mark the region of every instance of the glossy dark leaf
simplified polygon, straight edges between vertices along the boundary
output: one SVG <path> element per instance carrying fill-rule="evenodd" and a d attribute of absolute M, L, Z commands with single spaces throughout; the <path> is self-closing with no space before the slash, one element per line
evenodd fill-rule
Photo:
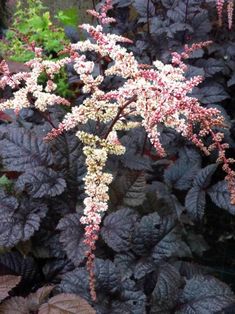
<path fill-rule="evenodd" d="M 212 176 L 217 168 L 218 165 L 216 164 L 211 164 L 200 170 L 194 180 L 193 185 L 193 186 L 198 187 L 202 189 L 203 189 L 207 188 L 210 183 Z"/>
<path fill-rule="evenodd" d="M 77 213 L 75 214 L 70 214 L 65 217 L 61 219 L 57 227 L 61 232 L 60 235 L 60 241 L 62 244 L 64 249 L 67 254 L 68 258 L 77 266 L 84 260 L 85 256 L 85 252 L 87 251 L 87 247 L 84 243 L 83 241 L 84 239 L 83 234 L 84 236 L 84 230 L 80 222 L 81 215 Z"/>
<path fill-rule="evenodd" d="M 33 281 L 35 282 L 38 275 L 38 269 L 33 258 L 24 256 L 17 252 L 7 252 L 9 253 L 1 254 L 0 257 L 0 275 L 6 274 L 10 274 L 14 275 L 21 276 L 21 283 L 24 284 L 29 284 Z"/>
<path fill-rule="evenodd" d="M 87 270 L 83 267 L 79 268 L 77 268 L 73 271 L 69 272 L 64 275 L 59 287 L 61 292 L 68 293 L 73 293 L 78 295 L 88 300 L 90 299 L 89 288 L 89 278 Z"/>
<path fill-rule="evenodd" d="M 96 258 L 95 262 L 95 266 L 94 270 L 96 281 L 96 287 L 98 291 L 106 291 L 107 293 L 111 293 L 117 290 L 118 290 L 119 286 L 121 282 L 121 277 L 114 263 L 109 260 L 104 260 Z"/>
<path fill-rule="evenodd" d="M 78 190 L 78 185 L 82 184 L 81 176 L 83 176 L 86 170 L 82 156 L 82 148 L 81 143 L 76 136 L 72 133 L 66 133 L 62 136 L 57 138 L 54 145 L 55 153 L 55 161 L 61 169 L 64 177 L 68 183 L 68 187 L 74 191 Z"/>
<path fill-rule="evenodd" d="M 26 241 L 33 235 L 35 231 L 39 229 L 41 220 L 45 217 L 47 211 L 47 207 L 45 204 L 38 201 L 30 201 L 26 198 L 21 199 L 19 204 L 15 197 L 10 197 L 0 190 L 1 205 L 0 206 L 0 245 L 7 247 L 11 247 L 20 241 Z"/>
<path fill-rule="evenodd" d="M 208 314 L 214 313 L 222 310 L 233 302 L 234 302 L 234 295 L 228 286 L 220 281 L 213 277 L 207 276 L 196 276 L 191 279 L 187 281 L 181 296 L 180 299 L 182 305 L 176 313 L 179 314 L 195 314 L 199 313 Z"/>
<path fill-rule="evenodd" d="M 123 199 L 123 204 L 126 206 L 137 206 L 142 204 L 144 200 L 145 196 L 145 192 L 146 184 L 145 174 L 142 172 L 140 172 L 139 175 L 135 176 L 134 181 L 132 176 L 130 176 L 126 177 L 126 181 L 125 183 L 127 188 Z"/>
<path fill-rule="evenodd" d="M 224 100 L 229 98 L 229 96 L 225 90 L 224 90 L 223 86 L 217 83 L 213 83 L 215 84 L 211 84 L 200 89 L 200 92 L 202 96 L 200 100 L 203 104 L 210 104 L 219 103 Z"/>
<path fill-rule="evenodd" d="M 156 265 L 153 260 L 152 257 L 143 257 L 139 259 L 135 265 L 134 270 L 134 278 L 139 280 L 139 279 L 143 278 L 148 274 L 152 272 L 156 269 Z"/>
<path fill-rule="evenodd" d="M 219 181 L 219 182 L 212 186 L 208 191 L 208 193 L 212 201 L 219 207 L 226 210 L 232 214 L 234 215 L 235 213 L 235 205 L 233 205 L 231 204 L 230 195 L 226 181 Z"/>
<path fill-rule="evenodd" d="M 199 60 L 196 64 L 197 66 L 205 68 L 204 69 L 207 77 L 208 75 L 208 77 L 212 76 L 217 73 L 223 71 L 224 67 L 224 62 L 220 59 L 218 60 L 214 58 L 210 58 L 206 60 L 204 59 Z"/>
<path fill-rule="evenodd" d="M 191 253 L 190 249 L 186 243 L 182 240 L 182 235 L 179 229 L 180 228 L 175 228 L 168 233 L 157 243 L 153 249 L 152 254 L 152 256 L 155 262 L 158 263 L 161 261 L 166 260 L 171 257 L 190 257 Z"/>
<path fill-rule="evenodd" d="M 194 31 L 193 34 L 195 38 L 195 41 L 202 40 L 202 38 L 206 38 L 207 34 L 211 31 L 212 28 L 211 23 L 208 16 L 208 12 L 205 10 L 197 10 L 199 11 L 192 15 L 192 18 L 189 17 L 189 22 L 191 26 L 192 26 Z M 196 6 L 197 5 L 201 3 L 198 1 L 193 1 L 196 2 Z"/>
<path fill-rule="evenodd" d="M 187 69 L 185 74 L 187 78 L 191 78 L 195 76 L 204 76 L 205 74 L 204 70 L 202 68 L 198 67 L 197 67 L 190 65 Z M 202 49 L 201 49 L 199 49 L 194 52 L 203 51 Z M 190 58 L 194 57 L 195 54 L 193 54 L 189 56 L 192 57 Z M 200 55 L 199 54 L 198 52 L 196 56 Z"/>
<path fill-rule="evenodd" d="M 153 291 L 151 298 L 151 313 L 158 313 L 163 312 L 168 313 L 168 311 L 172 311 L 176 304 L 178 297 L 180 293 L 180 288 L 182 284 L 182 280 L 180 275 L 176 268 L 169 264 L 165 263 L 159 267 L 156 285 Z"/>
<path fill-rule="evenodd" d="M 233 73 L 233 74 L 229 80 L 228 79 L 227 86 L 230 87 L 235 85 L 235 73 Z"/>
<path fill-rule="evenodd" d="M 193 186 L 188 192 L 186 196 L 185 202 L 185 206 L 190 217 L 194 220 L 199 220 L 203 218 L 206 204 L 206 195 L 205 191 L 201 190 L 201 188 L 197 186 Z"/>
<path fill-rule="evenodd" d="M 0 136 L 0 155 L 2 159 L 3 164 L 8 170 L 13 171 L 24 171 L 30 168 L 38 166 L 51 165 L 52 163 L 52 155 L 50 152 L 49 147 L 42 139 L 38 137 L 33 133 L 23 128 L 9 127 Z"/>
<path fill-rule="evenodd" d="M 205 275 L 210 273 L 211 269 L 208 267 L 202 266 L 198 264 L 190 262 L 182 261 L 176 261 L 174 264 L 174 265 L 179 271 L 182 277 L 185 277 L 186 279 L 190 279 L 196 276 L 201 275 Z"/>
<path fill-rule="evenodd" d="M 185 199 L 185 206 L 190 216 L 193 220 L 201 220 L 203 217 L 206 204 L 206 194 L 205 190 L 208 186 L 210 183 L 212 176 L 216 170 L 217 166 L 216 164 L 211 164 L 200 170 L 196 176 L 193 182 L 193 186 L 188 192 Z"/>
<path fill-rule="evenodd" d="M 136 258 L 134 254 L 129 251 L 130 252 L 122 253 L 118 253 L 116 254 L 114 259 L 114 263 L 118 270 L 118 271 L 123 279 L 129 278 L 133 273 L 135 266 L 136 262 Z"/>
<path fill-rule="evenodd" d="M 150 17 L 151 16 L 154 15 L 155 11 L 155 10 L 154 6 L 152 2 L 149 3 L 149 7 L 147 6 L 147 2 L 140 0 L 134 0 L 134 1 L 133 5 L 139 14 L 139 15 L 143 17 L 147 17 L 148 13 Z"/>
<path fill-rule="evenodd" d="M 16 183 L 16 186 L 19 191 L 27 191 L 31 196 L 35 198 L 48 197 L 53 197 L 62 193 L 66 187 L 66 183 L 64 179 L 60 177 L 60 175 L 52 169 L 43 167 L 36 167 L 26 171 L 26 172 L 19 177 Z"/>
<path fill-rule="evenodd" d="M 201 158 L 198 152 L 194 149 L 185 149 L 181 151 L 180 150 L 179 158 L 174 164 L 166 169 L 164 173 L 164 179 L 167 184 L 177 189 L 182 190 L 186 190 L 191 187 L 194 178 L 200 169 L 201 162 Z"/>
<path fill-rule="evenodd" d="M 126 7 L 130 5 L 132 1 L 130 0 L 114 0 L 113 3 L 113 5 L 116 5 L 118 9 L 119 8 Z"/>
<path fill-rule="evenodd" d="M 123 171 L 116 179 L 111 186 L 111 201 L 116 205 L 121 205 L 134 207 L 142 204 L 145 198 L 146 187 L 146 183 L 145 174 L 143 171 L 131 171 Z"/>
<path fill-rule="evenodd" d="M 136 220 L 137 216 L 135 212 L 131 209 L 127 208 L 122 208 L 115 212 L 108 215 L 104 220 L 103 226 L 101 230 L 101 235 L 104 240 L 114 251 L 119 252 L 125 251 L 129 250 L 131 244 L 131 240 L 132 234 L 134 230 L 134 224 Z"/>
<path fill-rule="evenodd" d="M 141 219 L 139 223 L 136 224 L 134 233 L 133 238 L 133 249 L 137 254 L 142 255 L 148 252 L 157 242 L 161 237 L 162 235 L 162 220 L 158 214 L 159 213 L 152 213 L 150 214 L 145 216 Z"/>
<path fill-rule="evenodd" d="M 123 282 L 121 287 L 120 290 L 120 296 L 119 300 L 115 300 L 112 302 L 112 306 L 111 313 L 120 314 L 125 313 L 146 314 L 146 296 L 143 292 L 143 291 L 139 290 L 134 281 L 128 279 Z"/>

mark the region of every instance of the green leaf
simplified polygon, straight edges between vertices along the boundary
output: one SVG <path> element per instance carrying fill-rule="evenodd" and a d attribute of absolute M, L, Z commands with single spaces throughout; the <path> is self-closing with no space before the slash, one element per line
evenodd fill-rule
<path fill-rule="evenodd" d="M 9 188 L 11 187 L 13 183 L 12 182 L 12 181 L 8 179 L 6 175 L 4 175 L 0 177 L 0 187 L 4 187 L 8 189 Z"/>
<path fill-rule="evenodd" d="M 76 7 L 71 7 L 73 8 L 69 8 L 62 11 L 59 11 L 56 17 L 64 26 L 75 26 L 75 27 L 79 24 L 78 19 L 79 21 L 78 10 Z"/>

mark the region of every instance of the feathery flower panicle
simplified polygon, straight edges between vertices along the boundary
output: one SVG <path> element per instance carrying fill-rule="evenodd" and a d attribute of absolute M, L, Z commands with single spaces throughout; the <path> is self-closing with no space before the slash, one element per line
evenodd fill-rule
<path fill-rule="evenodd" d="M 227 0 L 227 13 L 228 25 L 228 29 L 231 30 L 233 22 L 234 3 L 234 0 Z M 217 11 L 218 15 L 219 26 L 222 26 L 222 19 L 223 9 L 225 1 L 223 0 L 216 0 L 217 7 Z"/>
<path fill-rule="evenodd" d="M 226 1 L 222 0 L 215 0 L 218 2 L 216 3 L 217 7 L 218 19 L 220 27 L 222 24 L 222 15 L 224 3 Z"/>
<path fill-rule="evenodd" d="M 3 74 L 0 80 L 0 88 L 4 88 L 8 85 L 13 89 L 20 89 L 13 93 L 13 97 L 7 100 L 0 103 L 0 110 L 8 109 L 12 109 L 18 111 L 23 108 L 33 106 L 41 111 L 46 111 L 48 106 L 58 104 L 69 106 L 70 104 L 68 100 L 53 93 L 56 88 L 56 85 L 53 81 L 54 77 L 66 63 L 70 62 L 70 58 L 64 58 L 64 60 L 52 61 L 44 60 L 38 56 L 26 63 L 26 64 L 31 70 L 31 72 L 24 72 L 15 74 L 11 74 L 6 62 L 2 61 L 0 65 L 0 70 Z M 46 73 L 48 77 L 45 89 L 41 84 L 38 83 L 38 79 L 41 73 Z M 30 94 L 35 100 L 33 104 L 29 99 Z M 19 88 L 20 84 L 24 82 L 24 88 Z M 36 52 L 38 50 L 35 48 Z"/>
<path fill-rule="evenodd" d="M 101 7 L 100 12 L 98 12 L 94 10 L 87 10 L 87 14 L 88 13 L 93 16 L 97 18 L 100 24 L 103 25 L 112 23 L 116 21 L 114 18 L 111 18 L 107 16 L 107 12 L 111 9 L 112 9 L 112 1 L 110 0 L 105 0 L 104 4 Z"/>
<path fill-rule="evenodd" d="M 234 9 L 234 5 L 233 1 L 235 0 L 228 0 L 227 9 L 228 22 L 228 26 L 229 30 L 231 30 L 233 22 L 233 15 Z"/>
<path fill-rule="evenodd" d="M 86 196 L 84 200 L 84 211 L 80 222 L 85 225 L 85 242 L 88 248 L 86 253 L 87 259 L 87 267 L 90 274 L 90 288 L 92 299 L 96 299 L 94 272 L 94 251 L 100 228 L 103 213 L 107 210 L 109 197 L 108 192 L 109 185 L 112 181 L 112 175 L 104 170 L 110 154 L 119 155 L 126 153 L 118 138 L 116 130 L 127 130 L 142 125 L 145 129 L 152 144 L 160 156 L 164 156 L 166 152 L 161 144 L 159 126 L 163 125 L 174 129 L 192 142 L 208 155 L 216 148 L 220 153 L 217 161 L 223 163 L 223 168 L 226 173 L 226 178 L 231 195 L 231 202 L 235 202 L 235 175 L 230 166 L 234 161 L 226 158 L 225 153 L 227 146 L 223 141 L 221 134 L 214 131 L 214 127 L 223 127 L 223 120 L 218 109 L 202 107 L 196 98 L 188 96 L 194 87 L 201 83 L 203 78 L 199 76 L 187 80 L 183 74 L 187 67 L 183 61 L 196 49 L 205 47 L 211 42 L 206 42 L 194 44 L 190 47 L 186 45 L 183 53 L 172 53 L 172 64 L 164 64 L 156 59 L 152 66 L 144 66 L 138 63 L 134 55 L 120 44 L 132 42 L 122 36 L 104 33 L 102 25 L 95 26 L 84 24 L 80 27 L 87 31 L 91 38 L 71 45 L 65 50 L 70 55 L 57 61 L 43 61 L 39 51 L 34 59 L 27 63 L 32 71 L 26 74 L 11 75 L 6 64 L 2 62 L 0 66 L 3 75 L 0 79 L 0 87 L 11 86 L 16 90 L 13 94 L 13 98 L 0 103 L 0 110 L 10 108 L 18 110 L 24 107 L 34 106 L 41 111 L 46 111 L 48 106 L 55 104 L 70 105 L 67 100 L 54 94 L 55 86 L 53 79 L 55 74 L 66 64 L 71 63 L 83 83 L 83 93 L 91 93 L 80 106 L 71 108 L 71 112 L 67 113 L 61 123 L 47 135 L 46 139 L 51 140 L 63 132 L 84 125 L 90 120 L 101 122 L 107 127 L 101 136 L 79 130 L 76 134 L 83 144 L 83 151 L 86 158 L 87 173 L 84 179 Z M 101 60 L 108 57 L 110 61 L 109 67 L 101 74 L 97 76 L 93 75 L 95 62 L 88 59 L 85 54 L 90 51 L 95 52 Z M 114 76 L 123 78 L 123 84 L 116 89 L 105 93 L 102 89 L 102 82 L 106 76 Z M 106 12 L 111 8 L 111 0 L 106 0 L 99 13 L 95 11 L 89 11 L 92 15 L 97 17 L 101 25 L 110 22 Z M 45 88 L 38 83 L 38 78 L 41 73 L 47 73 L 48 80 Z M 213 144 L 207 147 L 202 139 L 209 136 L 213 139 Z M 200 133 L 194 133 L 195 125 L 200 125 Z M 29 92 L 34 97 L 32 104 L 28 99 Z M 223 4 L 221 0 L 218 7 L 222 13 Z M 138 122 L 129 121 L 130 116 L 135 117 Z M 19 89 L 19 83 L 24 80 L 24 87 Z"/>

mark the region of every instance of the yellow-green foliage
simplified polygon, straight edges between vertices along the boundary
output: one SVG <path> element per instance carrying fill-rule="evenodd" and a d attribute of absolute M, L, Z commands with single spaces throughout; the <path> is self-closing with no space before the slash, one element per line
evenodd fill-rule
<path fill-rule="evenodd" d="M 57 52 L 61 50 L 68 41 L 67 40 L 62 27 L 56 26 L 51 21 L 50 13 L 40 0 L 27 0 L 27 6 L 20 1 L 18 1 L 16 11 L 13 17 L 13 22 L 6 34 L 6 41 L 1 44 L 1 49 L 3 56 L 13 61 L 24 62 L 28 61 L 33 57 L 33 53 L 27 50 L 26 47 L 25 38 L 30 43 L 35 42 L 36 46 L 42 47 L 48 58 L 53 58 L 57 56 Z"/>
<path fill-rule="evenodd" d="M 1 55 L 7 60 L 19 62 L 26 62 L 30 60 L 34 57 L 34 53 L 27 48 L 28 44 L 35 43 L 35 46 L 43 48 L 43 59 L 58 59 L 59 57 L 57 53 L 63 49 L 69 42 L 65 35 L 63 27 L 59 26 L 59 23 L 53 23 L 48 7 L 44 6 L 41 0 L 28 0 L 23 2 L 18 0 L 16 10 L 13 17 L 13 21 L 6 34 L 6 39 L 0 42 L 0 47 Z M 60 73 L 56 75 L 57 90 L 57 94 L 66 97 L 72 96 L 73 92 L 69 88 L 66 71 L 62 69 Z M 63 25 L 71 25 L 75 26 L 77 23 L 75 11 L 67 10 L 58 12 L 58 14 L 55 18 Z"/>

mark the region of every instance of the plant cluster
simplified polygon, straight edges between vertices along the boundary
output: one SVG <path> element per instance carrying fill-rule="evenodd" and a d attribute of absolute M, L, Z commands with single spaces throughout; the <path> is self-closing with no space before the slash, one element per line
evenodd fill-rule
<path fill-rule="evenodd" d="M 0 281 L 4 300 L 9 294 L 22 296 L 9 298 L 0 305 L 0 313 L 10 313 L 20 308 L 25 312 L 47 313 L 51 307 L 64 308 L 69 311 L 94 313 L 91 304 L 97 313 L 215 313 L 233 305 L 235 298 L 231 288 L 216 278 L 214 268 L 196 264 L 209 248 L 198 227 L 204 222 L 210 209 L 207 205 L 221 208 L 235 215 L 233 159 L 229 157 L 234 146 L 231 130 L 232 121 L 220 103 L 232 101 L 234 58 L 230 34 L 222 47 L 211 37 L 218 36 L 211 24 L 208 13 L 212 11 L 210 2 L 203 5 L 197 1 L 118 1 L 105 1 L 99 9 L 89 11 L 100 23 L 96 26 L 85 24 L 80 27 L 87 35 L 87 39 L 67 46 L 58 60 L 47 60 L 41 48 L 31 44 L 30 48 L 36 57 L 26 62 L 31 71 L 11 74 L 6 61 L 1 62 L 0 86 L 2 90 L 0 140 L 1 173 L 0 244 L 3 248 L 0 261 L 3 271 Z M 81 93 L 75 101 L 70 102 L 56 92 L 56 75 L 65 68 L 71 80 L 80 86 Z M 48 300 L 53 288 L 58 295 Z M 222 54 L 226 48 L 227 60 Z M 126 39 L 128 34 L 133 40 Z M 222 169 L 226 174 L 225 181 Z"/>

